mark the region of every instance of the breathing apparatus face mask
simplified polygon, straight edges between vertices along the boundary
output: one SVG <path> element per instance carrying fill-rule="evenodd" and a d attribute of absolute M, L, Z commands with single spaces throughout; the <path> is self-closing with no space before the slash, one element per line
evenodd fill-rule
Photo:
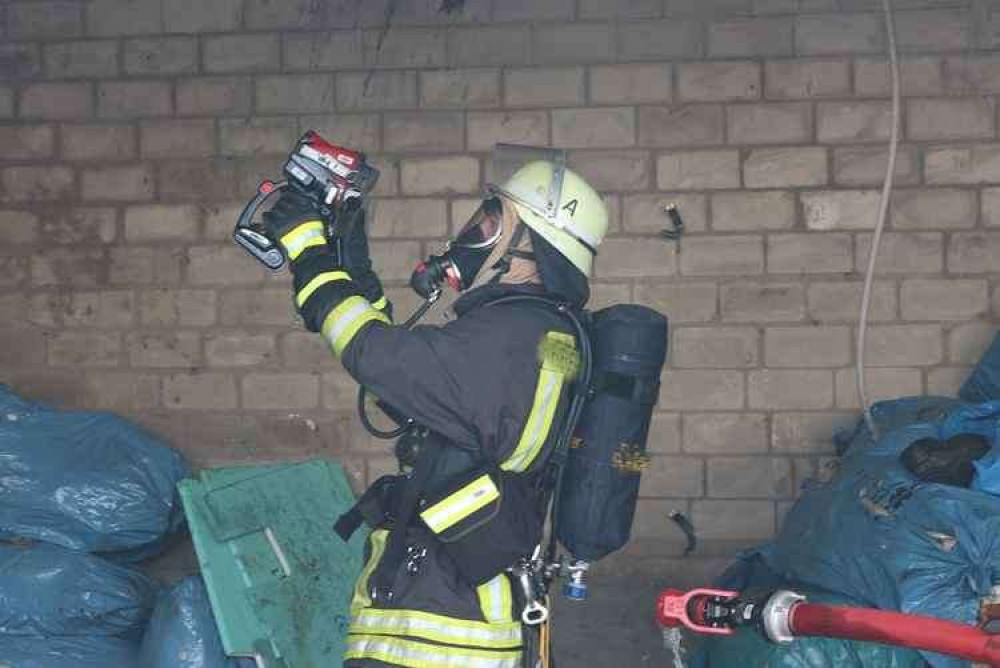
<path fill-rule="evenodd" d="M 446 283 L 457 292 L 468 289 L 474 282 L 491 254 L 503 238 L 503 204 L 497 196 L 487 198 L 440 255 L 432 255 L 415 269 L 411 277 L 410 285 L 423 299 L 428 299 L 440 291 L 441 286 Z"/>

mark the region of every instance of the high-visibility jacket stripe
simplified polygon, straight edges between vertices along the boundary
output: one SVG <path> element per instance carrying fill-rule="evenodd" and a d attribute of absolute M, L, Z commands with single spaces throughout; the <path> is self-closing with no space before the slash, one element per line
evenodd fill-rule
<path fill-rule="evenodd" d="M 505 574 L 500 574 L 491 580 L 476 588 L 483 614 L 486 620 L 492 623 L 513 622 L 512 607 L 512 592 L 510 580 Z"/>
<path fill-rule="evenodd" d="M 388 303 L 388 299 L 384 295 L 371 304 L 376 309 L 382 311 L 387 307 Z"/>
<path fill-rule="evenodd" d="M 428 526 L 436 533 L 442 532 L 473 513 L 481 509 L 500 496 L 499 491 L 489 475 L 484 474 L 432 506 L 421 512 L 420 516 Z"/>
<path fill-rule="evenodd" d="M 382 636 L 356 635 L 348 635 L 344 659 L 371 659 L 408 668 L 520 668 L 521 651 L 490 651 L 431 645 L 419 642 Z"/>
<path fill-rule="evenodd" d="M 335 281 L 347 281 L 351 280 L 350 276 L 344 271 L 331 271 L 320 273 L 311 279 L 296 295 L 296 304 L 300 309 L 309 298 L 322 286 Z"/>
<path fill-rule="evenodd" d="M 421 611 L 402 609 L 381 609 L 369 608 L 360 611 L 352 617 L 349 634 L 399 636 L 424 639 L 440 643 L 490 649 L 508 649 L 521 647 L 522 641 L 520 624 L 512 622 L 494 624 L 447 617 Z"/>
<path fill-rule="evenodd" d="M 566 377 L 575 373 L 574 362 L 577 357 L 571 336 L 558 332 L 549 332 L 541 345 L 542 362 L 532 407 L 514 452 L 501 465 L 502 469 L 515 472 L 523 472 L 533 463 L 548 438 Z"/>
<path fill-rule="evenodd" d="M 281 237 L 280 242 L 284 248 L 290 260 L 295 260 L 308 247 L 326 245 L 325 227 L 321 221 L 316 220 L 303 223 Z"/>
<path fill-rule="evenodd" d="M 369 541 L 371 549 L 369 558 L 357 580 L 353 597 L 350 606 L 352 615 L 356 615 L 361 609 L 366 608 L 372 604 L 369 588 L 369 581 L 371 576 L 381 559 L 385 549 L 388 533 L 387 529 L 376 529 L 370 534 Z"/>
<path fill-rule="evenodd" d="M 323 335 L 334 349 L 338 357 L 362 327 L 369 322 L 375 320 L 391 324 L 388 318 L 384 313 L 373 308 L 369 302 L 362 297 L 356 295 L 347 298 L 330 311 L 324 320 L 321 329 Z"/>

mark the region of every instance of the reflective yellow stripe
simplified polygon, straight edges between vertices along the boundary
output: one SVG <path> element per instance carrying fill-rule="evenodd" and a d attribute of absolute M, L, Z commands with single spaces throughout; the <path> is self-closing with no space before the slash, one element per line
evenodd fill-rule
<path fill-rule="evenodd" d="M 387 299 L 384 295 L 372 304 L 375 309 L 379 310 L 383 310 L 387 307 L 388 303 Z"/>
<path fill-rule="evenodd" d="M 373 320 L 377 320 L 387 324 L 391 324 L 387 316 L 383 313 L 374 309 L 368 301 L 359 296 L 353 296 L 346 299 L 333 309 L 326 317 L 321 328 L 322 333 L 339 356 L 357 333 L 364 325 Z"/>
<path fill-rule="evenodd" d="M 520 668 L 521 651 L 493 651 L 431 645 L 420 642 L 381 636 L 349 635 L 347 641 L 347 649 L 344 655 L 344 659 L 371 659 L 406 668 Z"/>
<path fill-rule="evenodd" d="M 579 359 L 574 347 L 574 340 L 572 336 L 558 332 L 549 332 L 540 346 L 541 366 L 532 407 L 517 445 L 513 453 L 501 464 L 501 468 L 508 471 L 523 472 L 534 462 L 549 435 L 565 378 L 573 376 L 577 370 Z"/>
<path fill-rule="evenodd" d="M 331 282 L 345 280 L 351 280 L 349 275 L 345 272 L 341 271 L 332 271 L 330 272 L 324 272 L 319 274 L 312 279 L 300 290 L 296 296 L 296 303 L 301 308 L 311 295 L 317 290 L 324 285 Z"/>
<path fill-rule="evenodd" d="M 317 220 L 303 223 L 281 237 L 280 242 L 285 249 L 290 260 L 294 260 L 308 247 L 326 245 L 325 229 L 323 223 Z"/>
<path fill-rule="evenodd" d="M 504 574 L 500 574 L 493 579 L 477 588 L 477 592 L 484 617 L 488 622 L 497 623 L 512 622 L 512 592 L 509 578 Z"/>
<path fill-rule="evenodd" d="M 357 614 L 363 609 L 371 605 L 368 583 L 372 573 L 381 559 L 384 552 L 388 531 L 384 529 L 378 529 L 371 533 L 369 539 L 371 548 L 369 560 L 365 565 L 355 585 L 355 589 L 350 608 L 352 616 Z"/>
<path fill-rule="evenodd" d="M 499 491 L 489 475 L 484 474 L 455 492 L 420 513 L 421 519 L 436 533 L 440 533 L 488 504 L 499 497 Z"/>
<path fill-rule="evenodd" d="M 520 623 L 511 622 L 494 624 L 453 618 L 415 610 L 366 608 L 353 616 L 349 633 L 363 635 L 405 636 L 454 645 L 494 649 L 509 649 L 521 647 L 522 642 Z"/>

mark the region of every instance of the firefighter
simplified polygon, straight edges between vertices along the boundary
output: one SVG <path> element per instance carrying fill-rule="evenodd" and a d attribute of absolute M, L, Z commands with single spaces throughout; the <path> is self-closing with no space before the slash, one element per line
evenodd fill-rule
<path fill-rule="evenodd" d="M 363 496 L 358 512 L 373 529 L 366 546 L 365 565 L 354 590 L 345 665 L 351 668 L 377 666 L 515 668 L 535 662 L 527 655 L 521 617 L 524 603 L 505 570 L 540 544 L 545 515 L 543 479 L 579 359 L 572 329 L 554 308 L 527 300 L 503 301 L 514 295 L 544 296 L 580 308 L 587 302 L 593 260 L 608 225 L 603 199 L 577 173 L 565 168 L 564 155 L 550 151 L 508 170 L 441 255 L 433 256 L 414 273 L 412 285 L 425 296 L 434 273 L 462 293 L 452 308 L 457 317 L 442 326 L 419 325 L 410 329 L 393 324 L 380 281 L 372 269 L 363 225 L 341 240 L 343 253 L 333 254 L 316 211 L 306 198 L 287 191 L 264 220 L 290 260 L 296 305 L 307 329 L 322 334 L 353 378 L 396 412 L 414 419 L 422 440 L 407 463 L 408 475 L 384 478 Z"/>

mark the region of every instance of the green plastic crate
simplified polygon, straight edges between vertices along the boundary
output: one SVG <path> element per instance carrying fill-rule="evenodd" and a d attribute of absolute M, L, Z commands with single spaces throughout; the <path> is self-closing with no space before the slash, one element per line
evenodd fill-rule
<path fill-rule="evenodd" d="M 331 461 L 315 460 L 302 463 L 208 470 L 178 485 L 225 651 L 231 656 L 254 657 L 261 668 L 327 668 L 341 664 L 349 618 L 349 604 L 354 584 L 361 570 L 365 531 L 358 531 L 346 545 L 331 528 L 338 517 L 356 502 L 341 466 Z"/>

